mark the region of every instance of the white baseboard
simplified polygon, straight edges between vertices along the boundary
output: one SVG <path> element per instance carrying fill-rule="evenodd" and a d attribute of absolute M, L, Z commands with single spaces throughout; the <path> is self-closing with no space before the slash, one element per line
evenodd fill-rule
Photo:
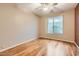
<path fill-rule="evenodd" d="M 40 36 L 40 37 L 44 38 L 53 39 L 51 40 L 56 40 L 68 42 L 74 43 L 74 40 L 72 41 L 65 40 L 61 39 L 63 40 L 59 39 L 58 39 L 47 37 Z"/>
<path fill-rule="evenodd" d="M 75 43 L 74 43 L 77 47 L 79 50 L 79 46 Z"/>
<path fill-rule="evenodd" d="M 39 38 L 36 37 L 31 39 L 30 39 L 18 44 L 12 46 L 4 49 L 0 50 L 0 52 L 2 52 L 15 47 L 24 43 L 26 43 Z"/>

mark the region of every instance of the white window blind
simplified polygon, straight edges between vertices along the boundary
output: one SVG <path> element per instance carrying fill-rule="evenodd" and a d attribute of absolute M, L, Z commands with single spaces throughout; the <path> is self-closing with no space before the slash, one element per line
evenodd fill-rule
<path fill-rule="evenodd" d="M 49 17 L 48 20 L 48 33 L 52 33 L 53 34 L 58 33 L 59 34 L 63 34 L 63 16 L 57 16 L 53 17 Z"/>

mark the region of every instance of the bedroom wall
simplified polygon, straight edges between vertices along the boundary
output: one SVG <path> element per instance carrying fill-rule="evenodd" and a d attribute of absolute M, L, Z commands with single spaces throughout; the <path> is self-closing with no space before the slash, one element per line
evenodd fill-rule
<path fill-rule="evenodd" d="M 45 16 L 41 17 L 40 24 L 41 24 L 40 27 L 40 37 L 50 38 L 59 40 L 63 40 L 67 41 L 74 42 L 75 38 L 75 11 L 76 10 L 73 9 L 69 10 L 65 12 L 59 14 L 55 14 L 51 16 L 61 15 L 64 16 L 64 29 L 63 27 L 64 33 L 62 34 L 48 34 L 47 31 L 47 24 L 48 16 Z"/>
<path fill-rule="evenodd" d="M 39 17 L 35 15 L 31 12 L 26 12 L 26 13 L 18 8 L 17 8 L 15 4 L 0 4 L 0 49 L 4 49 L 10 47 L 11 47 L 20 43 L 33 39 L 38 38 L 38 26 L 39 24 L 38 25 L 39 19 Z"/>

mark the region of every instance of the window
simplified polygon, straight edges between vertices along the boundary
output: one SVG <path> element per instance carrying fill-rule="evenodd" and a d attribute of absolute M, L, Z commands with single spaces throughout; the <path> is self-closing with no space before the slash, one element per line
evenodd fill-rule
<path fill-rule="evenodd" d="M 63 34 L 63 16 L 57 16 L 53 17 L 49 17 L 48 20 L 48 33 L 54 33 L 52 34 L 58 33 L 59 34 Z"/>

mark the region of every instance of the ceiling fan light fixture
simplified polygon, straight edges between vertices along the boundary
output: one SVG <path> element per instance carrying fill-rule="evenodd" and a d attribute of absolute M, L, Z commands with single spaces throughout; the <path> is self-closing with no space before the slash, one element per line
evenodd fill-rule
<path fill-rule="evenodd" d="M 42 9 L 44 10 L 42 11 L 47 11 L 49 9 L 46 7 Z"/>
<path fill-rule="evenodd" d="M 40 3 L 41 5 L 41 7 L 44 12 L 49 11 L 47 10 L 52 8 L 50 7 L 53 7 L 57 5 L 59 3 Z"/>

